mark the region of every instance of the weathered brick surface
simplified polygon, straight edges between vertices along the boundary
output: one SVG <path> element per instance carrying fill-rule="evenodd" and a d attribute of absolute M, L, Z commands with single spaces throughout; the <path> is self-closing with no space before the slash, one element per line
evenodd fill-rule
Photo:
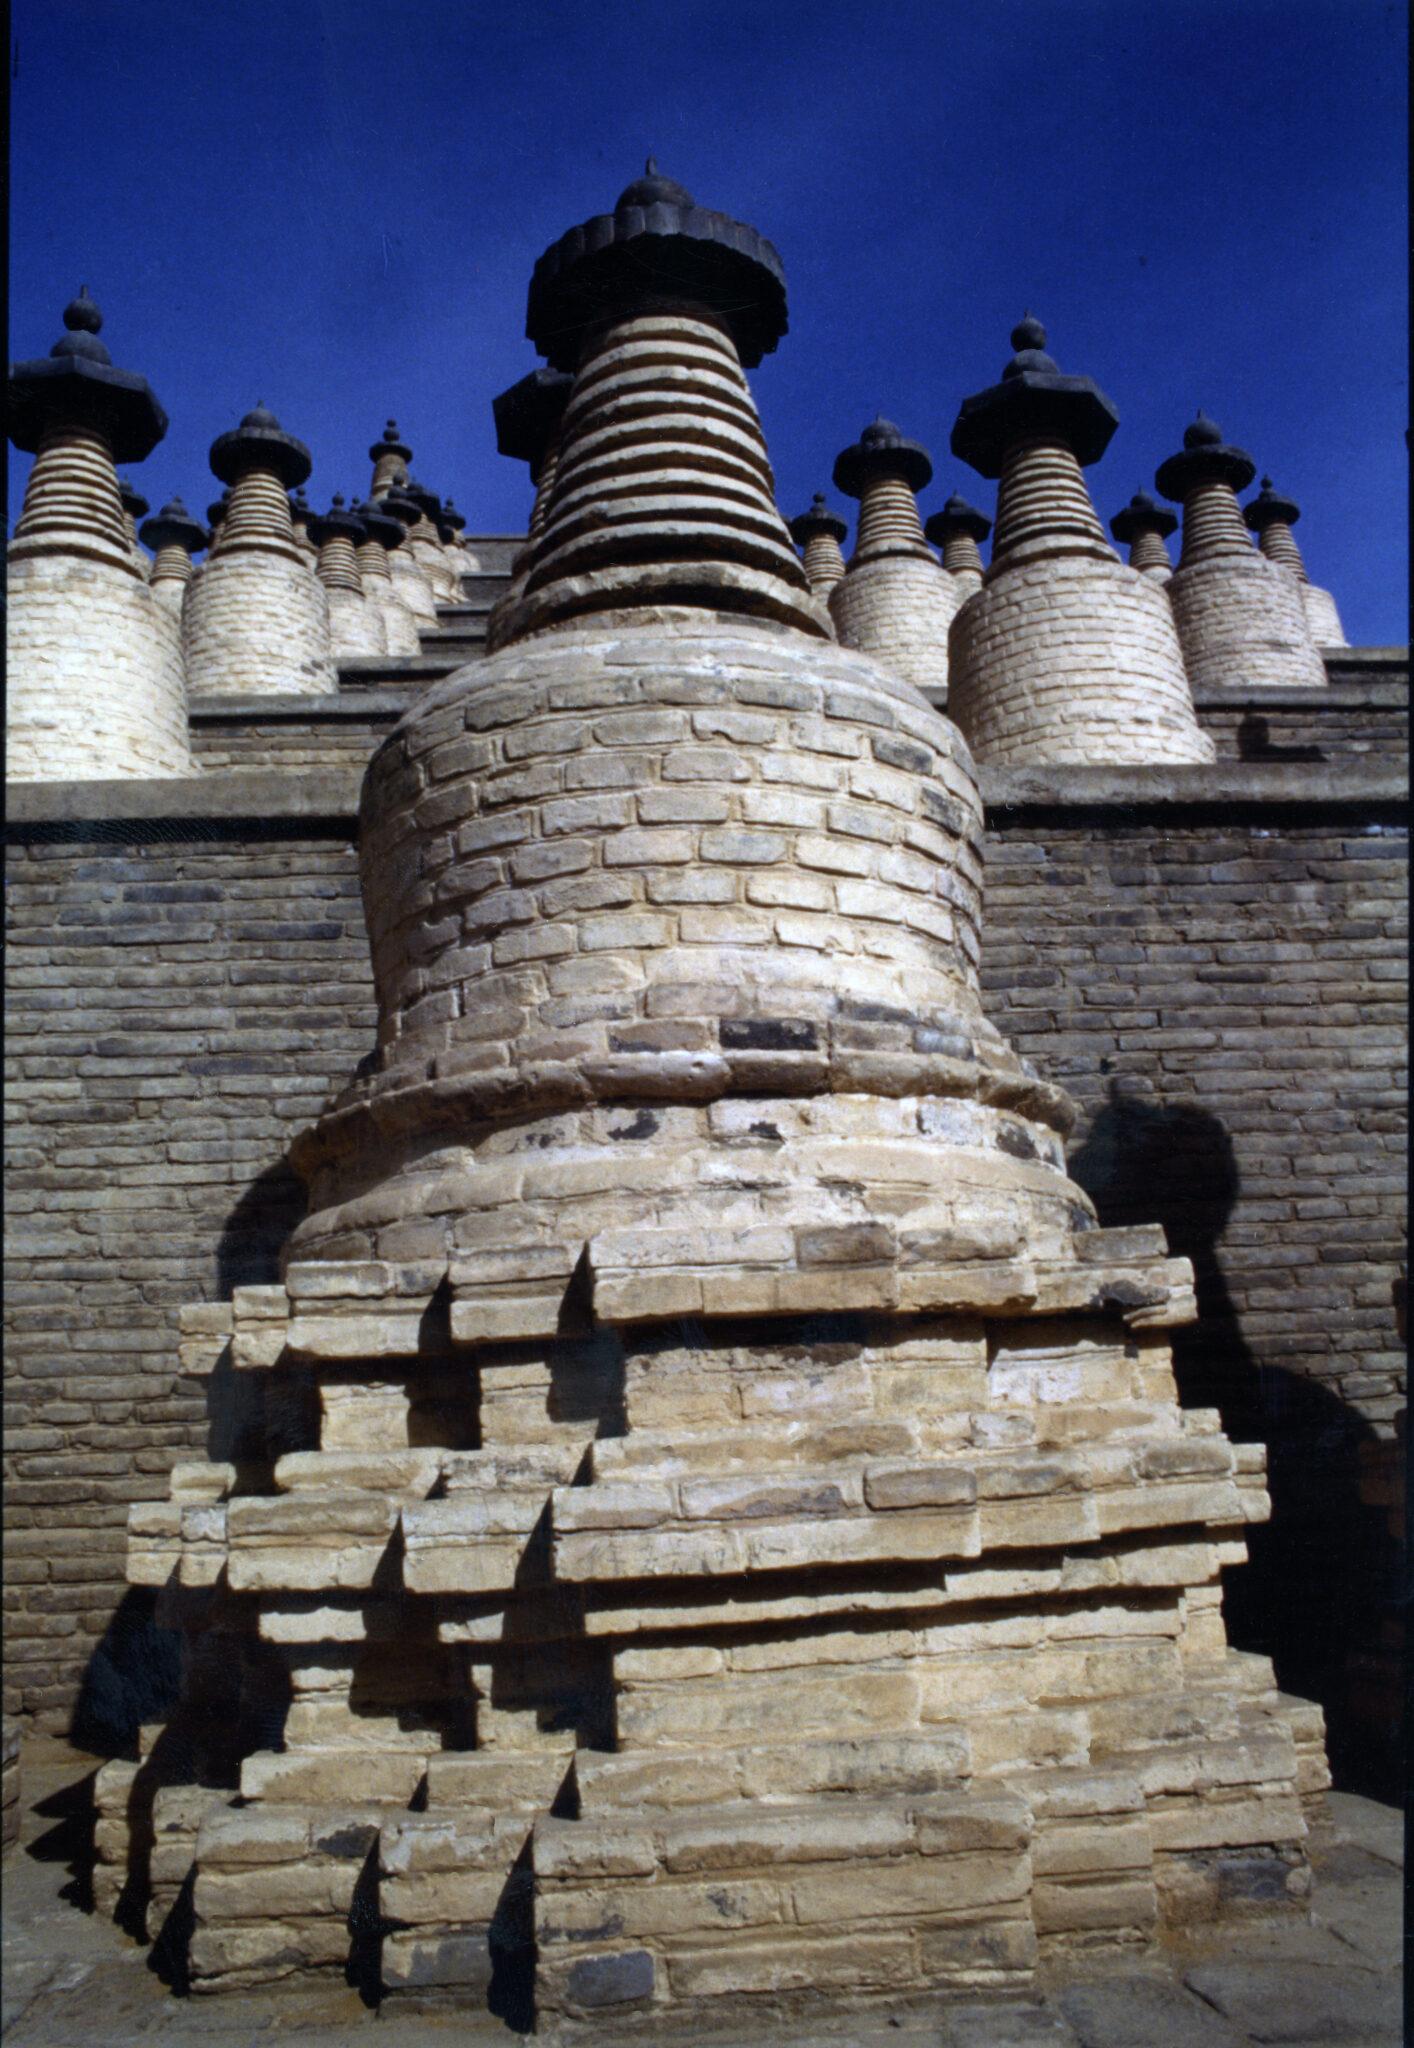
<path fill-rule="evenodd" d="M 992 1017 L 1019 1050 L 1075 1096 L 1083 1109 L 1070 1151 L 1086 1160 L 1084 1185 L 1100 1191 L 1117 1103 L 1135 1104 L 1135 1142 L 1147 1114 L 1206 1121 L 1213 1146 L 1231 1143 L 1230 1214 L 1213 1216 L 1212 1161 L 1193 1163 L 1190 1193 L 1173 1163 L 1174 1185 L 1150 1189 L 1150 1199 L 1185 1234 L 1211 1223 L 1233 1313 L 1254 1353 L 1309 1375 L 1376 1423 L 1389 1424 L 1403 1379 L 1390 1288 L 1402 1255 L 1406 832 L 1393 824 L 1269 823 L 1255 804 L 1246 816 L 1197 826 L 1100 818 L 991 819 L 982 976 Z"/>
<path fill-rule="evenodd" d="M 8 567 L 9 618 L 6 639 L 8 690 L 7 774 L 14 779 L 48 781 L 100 773 L 141 777 L 190 774 L 182 662 L 170 615 L 145 582 L 109 562 L 55 554 L 12 560 Z"/>
<path fill-rule="evenodd" d="M 1196 725 L 1170 609 L 1162 587 L 1117 562 L 1064 557 L 1026 561 L 997 574 L 958 611 L 951 628 L 949 706 L 980 762 L 1002 764 L 1091 760 L 1192 762 L 1212 759 L 1212 744 Z"/>
<path fill-rule="evenodd" d="M 252 548 L 213 553 L 188 584 L 182 612 L 182 651 L 190 691 L 323 693 L 333 682 L 328 597 L 290 540 L 287 554 Z"/>
<path fill-rule="evenodd" d="M 233 1283 L 273 1276 L 276 1247 L 302 1208 L 302 1192 L 282 1162 L 290 1139 L 373 1040 L 369 977 L 353 849 L 344 839 L 195 833 L 179 824 L 100 829 L 11 848 L 7 1104 L 9 1123 L 6 1434 L 7 1701 L 51 1728 L 66 1725 L 87 1665 L 121 1601 L 127 1502 L 166 1496 L 169 1465 L 222 1437 L 204 1383 L 183 1376 L 178 1356 L 177 1306 L 229 1295 Z"/>
<path fill-rule="evenodd" d="M 292 714 L 274 705 L 245 708 L 211 699 L 196 700 L 191 711 L 191 752 L 203 771 L 232 767 L 261 767 L 295 771 L 318 767 L 362 769 L 373 750 L 406 709 L 411 692 L 382 690 L 312 700 Z"/>
<path fill-rule="evenodd" d="M 1312 637 L 1296 580 L 1253 550 L 1244 554 L 1228 553 L 1180 564 L 1166 586 L 1193 691 L 1238 681 L 1247 686 L 1319 686 L 1327 680 Z"/>
<path fill-rule="evenodd" d="M 1227 1620 L 1234 1642 L 1275 1656 L 1280 1683 L 1325 1705 L 1333 1764 L 1345 1780 L 1389 1797 L 1388 1727 L 1362 1707 L 1354 1677 L 1369 1657 L 1399 1583 L 1398 1553 L 1375 1508 L 1360 1503 L 1360 1446 L 1390 1433 L 1407 1396 L 1391 1291 L 1405 1256 L 1406 833 L 1393 823 L 1340 824 L 1229 807 L 1226 817 L 1199 823 L 1139 817 L 991 815 L 982 978 L 991 1016 L 1019 1050 L 1081 1103 L 1069 1160 L 1107 1225 L 1162 1222 L 1172 1251 L 1194 1260 L 1200 1322 L 1175 1340 L 1182 1399 L 1219 1408 L 1234 1439 L 1268 1443 L 1273 1522 L 1250 1535 L 1251 1565 L 1228 1577 Z"/>

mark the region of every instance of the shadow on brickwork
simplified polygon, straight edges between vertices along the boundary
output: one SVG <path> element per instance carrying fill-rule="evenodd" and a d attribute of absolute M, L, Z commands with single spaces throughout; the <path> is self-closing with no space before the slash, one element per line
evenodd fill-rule
<path fill-rule="evenodd" d="M 86 1666 L 70 1729 L 71 1741 L 89 1753 L 113 1757 L 136 1755 L 137 1732 L 143 1723 L 164 1720 L 176 1699 L 180 1675 L 180 1639 L 175 1632 L 156 1624 L 156 1589 L 128 1588 Z"/>
<path fill-rule="evenodd" d="M 1271 1656 L 1283 1689 L 1320 1702 L 1326 1714 L 1330 1760 L 1338 1786 L 1392 1802 L 1402 1798 L 1402 1738 L 1397 1716 L 1384 1725 L 1352 1710 L 1352 1673 L 1366 1661 L 1379 1661 L 1382 1623 L 1401 1593 L 1401 1560 L 1380 1514 L 1359 1502 L 1359 1445 L 1374 1433 L 1354 1409 L 1304 1374 L 1259 1361 L 1246 1341 L 1218 1252 L 1240 1190 L 1240 1178 L 1229 1133 L 1218 1117 L 1194 1105 L 1162 1106 L 1126 1095 L 1112 1083 L 1110 1101 L 1095 1117 L 1084 1145 L 1069 1161 L 1070 1174 L 1089 1193 L 1106 1228 L 1161 1223 L 1172 1254 L 1192 1260 L 1200 1320 L 1173 1333 L 1175 1374 L 1184 1407 L 1216 1407 L 1233 1442 L 1266 1442 L 1272 1521 L 1248 1529 L 1249 1565 L 1223 1575 L 1228 1636 L 1236 1647 Z"/>
<path fill-rule="evenodd" d="M 236 1286 L 273 1284 L 279 1280 L 279 1257 L 286 1240 L 306 1214 L 307 1189 L 284 1159 L 258 1176 L 239 1198 L 224 1224 L 217 1251 L 219 1299 L 228 1300 Z"/>

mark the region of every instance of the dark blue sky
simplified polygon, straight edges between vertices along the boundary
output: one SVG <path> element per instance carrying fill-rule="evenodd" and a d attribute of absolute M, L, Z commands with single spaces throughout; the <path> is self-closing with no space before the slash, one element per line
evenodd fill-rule
<path fill-rule="evenodd" d="M 423 483 L 454 496 L 475 531 L 523 530 L 531 499 L 525 469 L 496 455 L 489 400 L 537 360 L 523 336 L 526 288 L 535 257 L 570 225 L 610 207 L 649 151 L 702 202 L 748 221 L 777 244 L 787 273 L 792 331 L 752 377 L 786 516 L 804 509 L 842 449 L 880 409 L 934 453 L 925 517 L 956 487 L 991 512 L 995 491 L 947 453 L 959 399 L 996 379 L 1025 306 L 1043 318 L 1062 370 L 1091 374 L 1117 405 L 1122 424 L 1089 484 L 1106 521 L 1172 452 L 1200 404 L 1298 502 L 1308 571 L 1333 591 L 1356 644 L 1407 638 L 1405 8 L 1379 0 L 675 0 L 230 0 L 201 8 L 186 0 L 13 0 L 11 356 L 47 353 L 65 300 L 85 281 L 103 309 L 115 363 L 146 374 L 172 419 L 167 439 L 132 477 L 155 506 L 177 491 L 199 512 L 217 494 L 208 445 L 260 399 L 313 450 L 312 503 L 368 489 L 367 446 L 395 413 Z M 11 451 L 10 514 L 16 514 L 29 461 Z"/>

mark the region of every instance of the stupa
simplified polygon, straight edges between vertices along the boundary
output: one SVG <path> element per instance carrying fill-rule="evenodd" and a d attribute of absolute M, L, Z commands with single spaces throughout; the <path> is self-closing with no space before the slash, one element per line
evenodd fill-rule
<path fill-rule="evenodd" d="M 1184 508 L 1180 560 L 1166 587 L 1192 688 L 1325 686 L 1328 676 L 1311 636 L 1297 581 L 1285 568 L 1256 551 L 1245 529 L 1235 494 L 1251 483 L 1256 466 L 1245 450 L 1224 444 L 1219 426 L 1201 413 L 1185 431 L 1183 450 L 1166 461 L 1155 475 L 1158 491 Z"/>
<path fill-rule="evenodd" d="M 146 520 L 140 531 L 140 538 L 145 546 L 152 549 L 154 557 L 148 579 L 154 595 L 179 619 L 185 592 L 193 574 L 192 557 L 208 548 L 210 537 L 208 530 L 189 515 L 180 497 L 174 497 L 154 516 Z"/>
<path fill-rule="evenodd" d="M 925 542 L 914 495 L 932 479 L 932 464 L 925 448 L 905 437 L 894 423 L 879 417 L 836 459 L 832 481 L 847 495 L 861 500 L 855 540 L 846 575 L 829 592 L 829 606 L 842 644 L 869 653 L 919 689 L 940 696 L 947 691 L 949 627 L 963 595 Z"/>
<path fill-rule="evenodd" d="M 777 512 L 758 419 L 743 374 L 787 329 L 782 269 L 771 244 L 651 170 L 539 260 L 530 292 L 529 337 L 574 378 L 545 525 L 498 651 L 428 689 L 374 755 L 364 784 L 360 854 L 380 1019 L 377 1048 L 292 1153 L 311 1195 L 280 1283 L 189 1315 L 189 1361 L 223 1347 L 259 1392 L 266 1437 L 240 1466 L 178 1466 L 171 1503 L 132 1510 L 129 1567 L 189 1639 L 185 1697 L 130 1785 L 129 1813 L 151 1812 L 166 1899 L 191 1916 L 191 1982 L 205 1990 L 321 1965 L 492 2003 L 522 2026 L 561 2015 L 662 2041 L 690 2013 L 785 1990 L 837 2002 L 936 1986 L 1026 1986 L 1047 1949 L 1077 1941 L 1140 1952 L 1161 1918 L 1304 1888 L 1302 1788 L 1320 1784 L 1319 1717 L 1276 1693 L 1269 1665 L 1226 1648 L 1218 1573 L 1266 1509 L 1260 1448 L 1233 1448 L 1212 1412 L 1178 1410 L 1167 1331 L 1193 1314 L 1190 1270 L 1152 1229 L 1103 1232 L 1063 1162 L 1070 1107 L 985 1021 L 977 981 L 983 809 L 959 731 L 885 665 L 836 643 Z"/>
<path fill-rule="evenodd" d="M 119 476 L 119 493 L 124 515 L 124 522 L 134 559 L 145 579 L 150 578 L 152 564 L 140 543 L 137 522 L 150 512 L 150 503 L 125 476 Z"/>
<path fill-rule="evenodd" d="M 422 647 L 416 619 L 394 585 L 388 566 L 388 556 L 402 541 L 405 527 L 387 510 L 383 501 L 371 497 L 357 507 L 357 515 L 364 533 L 355 550 L 365 598 L 381 614 L 388 654 L 398 657 L 419 655 Z"/>
<path fill-rule="evenodd" d="M 404 484 L 397 484 L 374 496 L 385 512 L 399 520 L 403 535 L 388 557 L 389 573 L 397 594 L 414 618 L 432 627 L 437 623 L 437 596 L 422 549 L 413 546 L 411 536 L 424 515 Z"/>
<path fill-rule="evenodd" d="M 459 511 L 449 496 L 443 499 L 437 525 L 445 560 L 452 579 L 455 601 L 460 601 L 463 595 L 461 579 L 465 574 L 474 573 L 471 558 L 462 538 L 467 524 L 466 516 Z"/>
<path fill-rule="evenodd" d="M 375 465 L 369 496 L 380 499 L 392 488 L 405 486 L 409 478 L 408 464 L 412 461 L 412 450 L 400 440 L 396 421 L 390 418 L 381 437 L 369 448 L 369 458 Z"/>
<path fill-rule="evenodd" d="M 1063 374 L 1045 350 L 1046 330 L 1029 313 L 1011 334 L 1014 353 L 998 384 L 964 400 L 951 436 L 952 451 L 988 478 L 1000 478 L 993 550 L 982 588 L 957 618 L 952 638 L 949 708 L 981 761 L 1020 765 L 1050 762 L 1202 762 L 1214 759 L 1213 741 L 1199 729 L 1166 594 L 1148 578 L 1117 561 L 1091 503 L 1082 471 L 1101 457 L 1118 424 L 1118 412 L 1090 378 Z"/>
<path fill-rule="evenodd" d="M 16 448 L 36 456 L 7 558 L 7 776 L 24 781 L 194 774 L 187 734 L 186 691 L 179 649 L 147 580 L 148 561 L 129 532 L 114 464 L 143 461 L 166 433 L 167 418 L 145 378 L 116 368 L 99 335 L 103 318 L 85 289 L 64 311 L 65 333 L 44 358 L 9 365 L 8 433 Z"/>
<path fill-rule="evenodd" d="M 406 544 L 420 561 L 437 603 L 449 604 L 460 601 L 461 593 L 458 579 L 448 562 L 439 523 L 441 519 L 441 501 L 435 493 L 413 479 L 402 490 L 416 508 L 418 516 L 408 529 Z"/>
<path fill-rule="evenodd" d="M 313 510 L 308 503 L 305 489 L 301 488 L 289 493 L 289 500 L 292 528 L 296 541 L 311 570 L 317 570 L 319 550 L 310 535 L 309 527 L 314 515 Z"/>
<path fill-rule="evenodd" d="M 356 552 L 368 537 L 360 515 L 347 509 L 342 493 L 335 493 L 328 513 L 309 519 L 309 533 L 318 550 L 317 576 L 325 591 L 329 606 L 331 650 L 334 661 L 389 653 L 388 638 L 381 611 L 366 595 Z"/>
<path fill-rule="evenodd" d="M 813 595 L 827 603 L 830 592 L 847 572 L 841 545 L 847 533 L 847 524 L 843 517 L 829 508 L 823 492 L 816 492 L 808 511 L 790 522 L 789 531 L 801 550 L 808 581 Z"/>
<path fill-rule="evenodd" d="M 964 602 L 981 588 L 984 574 L 979 544 L 991 534 L 993 521 L 955 492 L 940 510 L 929 518 L 924 527 L 925 537 L 941 550 L 943 567 L 952 577 Z"/>
<path fill-rule="evenodd" d="M 1141 489 L 1135 492 L 1128 504 L 1110 520 L 1110 530 L 1117 542 L 1129 548 L 1129 566 L 1166 584 L 1172 575 L 1172 564 L 1164 542 L 1178 527 L 1177 516 L 1159 504 L 1152 494 Z"/>
<path fill-rule="evenodd" d="M 216 438 L 209 453 L 212 472 L 231 489 L 229 500 L 201 573 L 188 590 L 182 613 L 182 648 L 189 684 L 194 693 L 264 694 L 326 694 L 333 686 L 328 599 L 294 536 L 288 492 L 308 478 L 312 462 L 304 444 L 282 430 L 276 417 L 260 404 L 235 429 Z"/>
<path fill-rule="evenodd" d="M 1277 493 L 1270 477 L 1262 477 L 1260 495 L 1243 509 L 1244 524 L 1256 535 L 1263 557 L 1290 570 L 1296 579 L 1310 634 L 1317 647 L 1348 645 L 1332 593 L 1311 584 L 1300 548 L 1291 530 L 1300 516 L 1299 506 L 1290 497 Z"/>
<path fill-rule="evenodd" d="M 498 453 L 527 463 L 535 493 L 525 547 L 513 561 L 510 588 L 499 601 L 503 605 L 518 602 L 532 551 L 542 531 L 559 448 L 561 419 L 573 380 L 569 373 L 542 365 L 496 396 L 492 403 Z"/>

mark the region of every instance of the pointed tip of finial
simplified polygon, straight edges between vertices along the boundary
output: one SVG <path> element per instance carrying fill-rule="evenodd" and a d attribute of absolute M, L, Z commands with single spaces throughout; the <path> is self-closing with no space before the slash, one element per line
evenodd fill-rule
<path fill-rule="evenodd" d="M 1187 449 L 1222 445 L 1222 433 L 1220 428 L 1200 407 L 1194 420 L 1185 431 L 1184 444 Z"/>
<path fill-rule="evenodd" d="M 1046 330 L 1028 306 L 1020 323 L 1013 329 L 1010 337 L 1013 348 L 1019 352 L 1025 350 L 1044 350 L 1046 343 Z"/>
<path fill-rule="evenodd" d="M 649 155 L 646 159 L 645 166 L 645 176 L 657 176 L 657 164 L 656 159 L 653 155 Z"/>
<path fill-rule="evenodd" d="M 1260 486 L 1263 491 L 1271 491 L 1274 487 L 1272 478 L 1268 475 L 1262 477 Z"/>
<path fill-rule="evenodd" d="M 67 330 L 98 334 L 103 324 L 101 312 L 89 296 L 87 284 L 81 286 L 77 297 L 64 309 L 63 321 Z"/>

